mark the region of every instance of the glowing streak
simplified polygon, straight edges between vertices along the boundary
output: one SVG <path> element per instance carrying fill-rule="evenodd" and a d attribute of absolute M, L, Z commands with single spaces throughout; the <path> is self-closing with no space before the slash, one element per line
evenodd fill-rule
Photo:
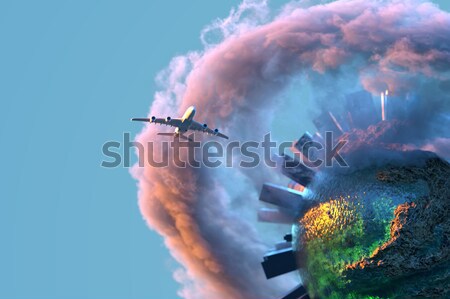
<path fill-rule="evenodd" d="M 344 132 L 340 124 L 332 113 L 330 111 L 328 112 L 332 120 L 336 126 L 340 131 L 341 133 L 345 133 Z"/>
<path fill-rule="evenodd" d="M 381 109 L 382 117 L 382 121 L 385 121 L 386 120 L 385 115 L 385 94 L 383 93 L 381 93 Z"/>
<path fill-rule="evenodd" d="M 384 107 L 385 119 L 387 119 L 387 106 L 388 94 L 389 94 L 388 90 L 385 91 L 384 102 Z"/>

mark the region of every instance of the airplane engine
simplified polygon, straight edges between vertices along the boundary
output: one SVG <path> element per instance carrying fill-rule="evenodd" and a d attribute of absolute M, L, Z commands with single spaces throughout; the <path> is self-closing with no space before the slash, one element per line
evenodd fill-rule
<path fill-rule="evenodd" d="M 171 119 L 171 117 L 169 115 L 167 118 L 166 116 L 166 121 L 170 121 Z"/>
<path fill-rule="evenodd" d="M 216 127 L 216 129 L 214 129 L 214 133 L 217 134 L 219 133 L 219 131 Z"/>
<path fill-rule="evenodd" d="M 206 130 L 208 126 L 207 125 L 205 122 L 203 125 L 204 130 L 205 129 Z"/>
<path fill-rule="evenodd" d="M 152 115 L 151 120 L 153 123 L 156 119 L 156 117 L 154 116 L 153 117 Z"/>

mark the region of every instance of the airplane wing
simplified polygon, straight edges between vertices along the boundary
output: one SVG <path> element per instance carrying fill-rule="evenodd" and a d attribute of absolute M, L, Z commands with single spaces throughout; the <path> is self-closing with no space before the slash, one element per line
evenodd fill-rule
<path fill-rule="evenodd" d="M 133 118 L 130 120 L 135 121 L 141 121 L 148 122 L 156 124 L 165 125 L 171 126 L 176 128 L 180 126 L 182 122 L 181 119 L 176 118 L 172 119 L 157 118 L 151 117 L 153 118 Z"/>
<path fill-rule="evenodd" d="M 193 120 L 189 128 L 189 129 L 194 131 L 198 131 L 209 134 L 221 137 L 227 139 L 229 139 L 229 137 L 221 133 L 216 129 L 217 130 L 213 130 L 207 127 L 204 127 L 204 125 Z"/>

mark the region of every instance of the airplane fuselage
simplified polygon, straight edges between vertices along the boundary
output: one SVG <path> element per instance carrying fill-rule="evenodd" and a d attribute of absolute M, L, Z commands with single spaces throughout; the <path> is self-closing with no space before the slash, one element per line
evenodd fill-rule
<path fill-rule="evenodd" d="M 190 139 L 182 134 L 191 131 L 195 131 L 216 136 L 227 139 L 229 137 L 219 132 L 217 128 L 213 130 L 209 128 L 206 123 L 200 123 L 194 120 L 196 110 L 194 106 L 189 106 L 186 110 L 182 117 L 173 119 L 169 116 L 165 118 L 158 118 L 154 116 L 150 118 L 132 118 L 131 121 L 140 121 L 149 122 L 155 124 L 163 125 L 167 125 L 175 128 L 175 133 L 157 133 L 157 135 L 174 136 L 190 140 Z"/>
<path fill-rule="evenodd" d="M 182 120 L 181 125 L 177 128 L 175 129 L 175 133 L 183 133 L 188 131 L 190 126 L 191 126 L 193 118 L 194 118 L 195 114 L 196 111 L 194 106 L 189 106 L 183 115 L 181 119 Z"/>

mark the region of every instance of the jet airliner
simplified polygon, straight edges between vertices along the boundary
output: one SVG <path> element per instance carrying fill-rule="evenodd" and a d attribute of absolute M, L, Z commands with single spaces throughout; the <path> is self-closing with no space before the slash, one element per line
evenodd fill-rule
<path fill-rule="evenodd" d="M 148 122 L 156 124 L 172 126 L 176 130 L 172 133 L 158 133 L 158 135 L 171 136 L 180 137 L 184 139 L 191 140 L 182 134 L 188 131 L 199 131 L 208 134 L 228 139 L 228 136 L 221 134 L 217 128 L 213 130 L 209 128 L 206 123 L 202 124 L 194 120 L 194 116 L 196 111 L 194 106 L 190 106 L 185 112 L 181 118 L 173 118 L 169 117 L 163 118 L 156 118 L 154 115 L 150 118 L 132 118 L 131 121 L 139 121 Z"/>

